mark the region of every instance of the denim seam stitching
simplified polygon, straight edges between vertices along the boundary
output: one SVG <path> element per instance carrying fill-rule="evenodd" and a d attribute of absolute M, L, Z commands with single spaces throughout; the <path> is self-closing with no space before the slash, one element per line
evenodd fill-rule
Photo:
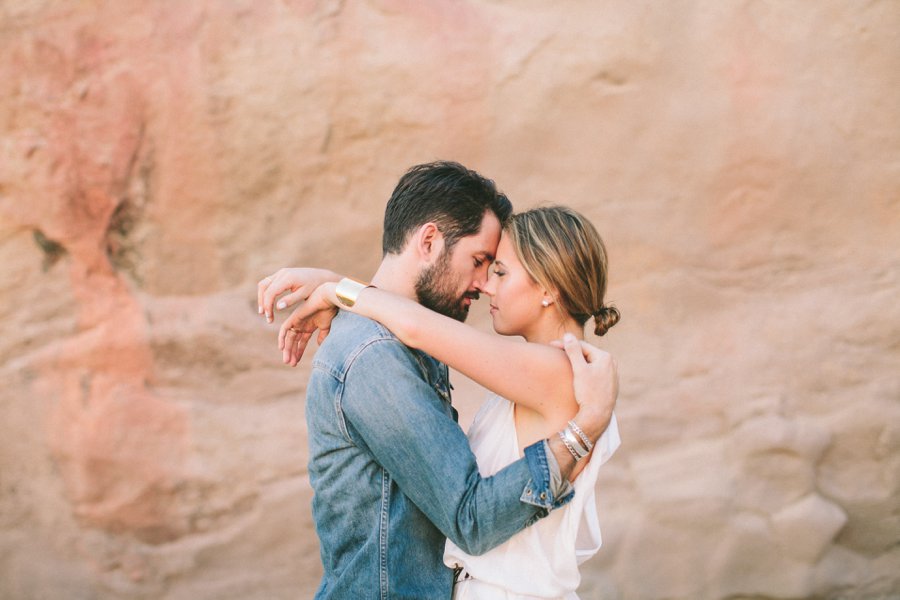
<path fill-rule="evenodd" d="M 550 482 L 549 465 L 544 454 L 543 441 L 539 441 L 526 448 L 525 454 L 531 478 L 530 482 L 532 493 L 531 500 L 524 492 L 520 499 L 525 502 L 546 510 L 550 509 L 553 505 L 554 500 L 550 486 Z M 543 493 L 548 497 L 541 501 L 540 494 Z M 526 490 L 530 487 L 526 483 Z M 535 475 L 539 476 L 535 480 Z"/>
<path fill-rule="evenodd" d="M 382 468 L 382 503 L 380 519 L 381 530 L 379 534 L 380 574 L 380 592 L 382 600 L 388 600 L 389 595 L 387 554 L 388 542 L 388 521 L 389 513 L 388 508 L 390 501 L 390 477 L 386 470 Z"/>
<path fill-rule="evenodd" d="M 312 370 L 318 370 L 324 372 L 330 376 L 334 379 L 340 382 L 342 378 L 340 371 L 334 369 L 329 363 L 322 361 L 314 360 L 312 364 Z"/>
<path fill-rule="evenodd" d="M 368 339 L 357 347 L 356 351 L 352 353 L 345 362 L 342 371 L 339 376 L 334 376 L 338 383 L 337 393 L 335 397 L 335 410 L 340 429 L 347 442 L 358 448 L 358 446 L 350 434 L 343 411 L 342 405 L 346 376 L 348 371 L 362 351 L 377 342 L 382 341 L 400 341 L 395 338 L 391 338 L 379 336 Z M 330 372 L 330 369 L 325 368 Z"/>
<path fill-rule="evenodd" d="M 342 383 L 353 364 L 358 357 L 364 350 L 378 342 L 396 342 L 402 346 L 402 344 L 397 337 L 377 336 L 373 336 L 356 346 L 355 350 L 350 354 L 347 357 L 342 366 L 340 377 Z"/>
<path fill-rule="evenodd" d="M 344 386 L 343 382 L 339 382 L 336 392 L 334 402 L 334 409 L 340 432 L 344 436 L 348 443 L 355 447 L 358 447 L 355 441 L 353 440 L 346 423 L 346 421 L 341 405 Z"/>

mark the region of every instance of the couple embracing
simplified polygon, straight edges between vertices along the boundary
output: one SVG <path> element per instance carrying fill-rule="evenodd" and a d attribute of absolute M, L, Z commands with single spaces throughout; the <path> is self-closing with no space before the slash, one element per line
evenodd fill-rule
<path fill-rule="evenodd" d="M 573 598 L 580 580 L 578 565 L 599 550 L 600 536 L 594 493 L 598 470 L 617 448 L 620 440 L 613 411 L 618 389 L 615 361 L 608 354 L 582 341 L 585 325 L 601 336 L 620 318 L 617 309 L 604 305 L 608 261 L 602 240 L 588 221 L 570 208 L 550 207 L 513 214 L 510 202 L 489 179 L 456 163 L 438 162 L 413 167 L 400 179 L 387 205 L 384 219 L 383 260 L 368 284 L 321 269 L 283 269 L 259 282 L 259 309 L 271 323 L 273 310 L 302 302 L 280 328 L 279 343 L 286 364 L 296 365 L 316 331 L 321 344 L 313 359 L 306 404 L 313 509 L 324 572 L 317 599 L 490 599 Z M 451 404 L 448 364 L 491 391 L 466 436 Z M 472 301 L 483 294 L 489 295 L 495 336 L 463 324 Z"/>

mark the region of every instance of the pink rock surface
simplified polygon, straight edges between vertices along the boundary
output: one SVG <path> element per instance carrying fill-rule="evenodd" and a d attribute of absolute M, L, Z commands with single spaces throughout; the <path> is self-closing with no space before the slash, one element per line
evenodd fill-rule
<path fill-rule="evenodd" d="M 604 470 L 598 494 L 605 546 L 584 568 L 582 598 L 889 597 L 900 595 L 900 376 L 900 166 L 899 6 L 892 2 L 747 3 L 538 2 L 409 0 L 151 3 L 22 1 L 0 7 L 0 598 L 291 598 L 311 596 L 319 576 L 317 544 L 309 510 L 303 395 L 308 366 L 283 368 L 274 347 L 274 330 L 256 317 L 254 282 L 287 263 L 323 265 L 364 279 L 378 264 L 382 210 L 396 179 L 411 164 L 441 158 L 457 159 L 495 179 L 520 209 L 545 203 L 567 203 L 591 217 L 606 240 L 612 264 L 610 295 L 624 320 L 598 343 L 615 353 L 621 366 L 620 424 L 624 446 Z M 481 399 L 478 387 L 457 377 L 457 399 L 466 425 Z M 486 330 L 490 319 L 480 306 L 470 320 Z"/>

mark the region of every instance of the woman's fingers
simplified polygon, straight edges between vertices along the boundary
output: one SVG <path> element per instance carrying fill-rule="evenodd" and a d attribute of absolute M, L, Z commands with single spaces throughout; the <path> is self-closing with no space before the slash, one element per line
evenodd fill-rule
<path fill-rule="evenodd" d="M 284 334 L 283 338 L 280 337 L 280 348 L 282 351 L 282 356 L 284 364 L 290 364 L 293 353 L 293 349 L 297 336 L 297 332 L 292 329 L 288 329 Z"/>
<path fill-rule="evenodd" d="M 287 308 L 298 302 L 306 299 L 308 295 L 306 292 L 306 286 L 300 286 L 299 288 L 292 292 L 281 297 L 278 301 L 276 307 L 279 311 Z"/>
<path fill-rule="evenodd" d="M 282 324 L 279 331 L 278 345 L 280 350 L 284 350 L 291 341 L 289 336 L 296 335 L 295 329 L 300 329 L 300 325 L 302 322 L 302 318 L 300 318 L 299 313 L 302 307 L 300 307 L 293 312 Z"/>
<path fill-rule="evenodd" d="M 274 275 L 268 276 L 259 281 L 257 286 L 258 304 L 258 312 L 261 316 L 264 314 L 264 295 L 267 289 L 273 280 L 274 279 Z"/>
<path fill-rule="evenodd" d="M 279 350 L 284 350 L 287 334 L 290 328 L 287 320 L 282 325 L 279 330 L 278 341 L 278 346 Z"/>
<path fill-rule="evenodd" d="M 332 320 L 337 313 L 337 309 L 329 306 L 320 296 L 315 297 L 311 296 L 300 304 L 285 320 L 279 329 L 278 342 L 278 348 L 282 353 L 284 363 L 295 367 L 301 360 L 314 333 L 318 330 L 317 341 L 320 345 L 329 334 Z M 328 308 L 316 308 L 320 304 Z"/>
<path fill-rule="evenodd" d="M 330 281 L 336 276 L 332 273 L 324 270 L 300 267 L 301 268 L 283 268 L 258 282 L 258 307 L 260 314 L 265 316 L 269 323 L 273 322 L 275 309 L 282 310 L 302 300 L 306 300 L 310 293 L 323 283 Z M 286 292 L 290 292 L 279 299 L 278 297 Z"/>
<path fill-rule="evenodd" d="M 293 367 L 297 365 L 300 361 L 312 336 L 312 332 L 301 332 L 296 338 L 295 342 L 292 346 L 293 353 L 291 359 L 290 365 Z"/>
<path fill-rule="evenodd" d="M 271 323 L 274 321 L 274 307 L 275 299 L 282 293 L 288 290 L 293 290 L 296 284 L 292 279 L 286 269 L 281 269 L 272 277 L 262 294 L 261 306 L 268 322 Z"/>
<path fill-rule="evenodd" d="M 283 362 L 295 367 L 301 359 L 313 334 L 318 328 L 314 322 L 305 314 L 310 308 L 304 304 L 294 310 L 294 311 L 284 322 L 279 330 L 278 345 L 283 354 Z M 320 329 L 318 338 L 320 343 L 328 334 L 330 327 L 330 321 L 327 327 Z"/>

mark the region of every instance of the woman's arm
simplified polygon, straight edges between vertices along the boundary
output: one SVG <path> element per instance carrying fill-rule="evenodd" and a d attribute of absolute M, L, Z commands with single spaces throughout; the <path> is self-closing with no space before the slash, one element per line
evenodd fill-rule
<path fill-rule="evenodd" d="M 545 418 L 570 418 L 577 410 L 572 384 L 572 367 L 563 350 L 540 344 L 529 343 L 482 332 L 453 319 L 430 310 L 412 300 L 380 289 L 369 287 L 361 291 L 353 308 L 342 305 L 335 294 L 336 283 L 324 283 L 312 294 L 304 305 L 297 309 L 282 326 L 280 342 L 287 363 L 296 365 L 313 330 L 325 321 L 320 311 L 337 307 L 378 321 L 393 332 L 404 344 L 421 350 L 459 371 L 490 390 L 511 401 L 531 409 Z"/>

